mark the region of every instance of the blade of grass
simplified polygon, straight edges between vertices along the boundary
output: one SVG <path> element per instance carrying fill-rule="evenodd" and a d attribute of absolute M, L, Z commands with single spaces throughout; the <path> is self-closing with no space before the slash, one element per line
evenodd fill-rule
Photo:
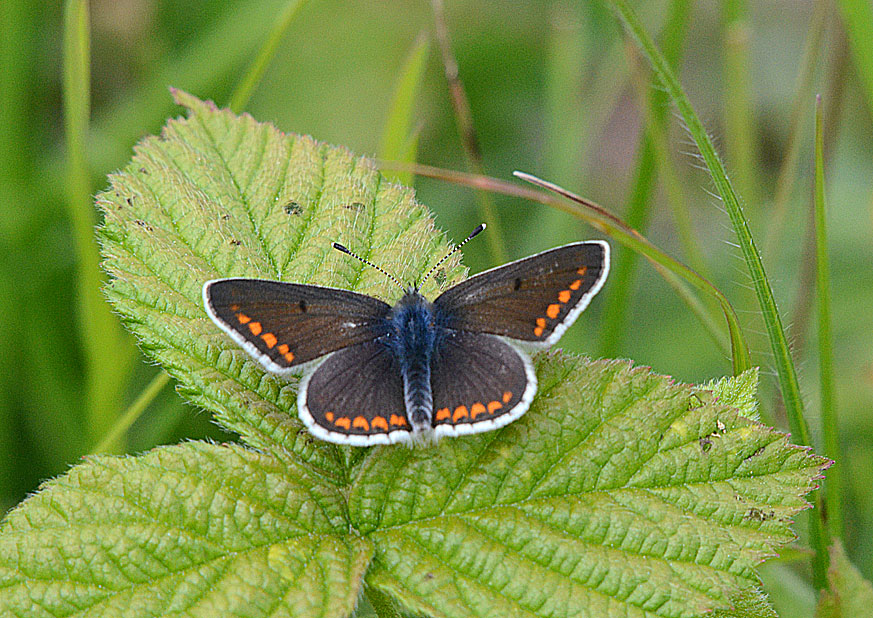
<path fill-rule="evenodd" d="M 579 186 L 582 178 L 581 157 L 583 146 L 582 138 L 586 112 L 582 96 L 587 32 L 573 7 L 562 5 L 552 6 L 548 26 L 545 77 L 545 117 L 544 168 L 550 177 L 559 178 L 568 186 Z"/>
<path fill-rule="evenodd" d="M 0 259 L 0 310 L 5 317 L 0 328 L 0 371 L 5 378 L 0 385 L 0 500 L 1 508 L 7 507 L 6 498 L 25 489 L 19 488 L 21 475 L 16 469 L 22 462 L 20 431 L 15 418 L 21 412 L 22 354 L 24 323 L 31 313 L 16 311 L 22 306 L 24 293 L 20 284 L 17 261 L 11 257 L 14 245 L 22 242 L 28 219 L 33 215 L 27 184 L 31 173 L 35 140 L 31 130 L 32 116 L 29 112 L 28 95 L 33 85 L 32 55 L 35 50 L 34 26 L 37 19 L 31 3 L 24 0 L 4 0 L 0 10 L 0 89 L 0 206 L 0 237 L 4 252 Z"/>
<path fill-rule="evenodd" d="M 578 206 L 573 212 L 604 232 L 609 234 L 624 245 L 649 259 L 658 272 L 671 284 L 673 277 L 668 275 L 677 276 L 699 290 L 714 296 L 722 307 L 728 326 L 731 344 L 731 352 L 734 375 L 738 375 L 751 367 L 748 351 L 740 329 L 737 316 L 727 299 L 716 287 L 692 269 L 671 257 L 646 239 L 636 230 L 598 205 L 554 184 L 523 172 L 515 171 L 515 176 L 563 196 Z M 698 317 L 709 315 L 696 303 L 689 305 Z M 710 320 L 702 319 L 704 326 L 711 324 Z M 720 343 L 719 335 L 714 335 L 715 342 Z M 593 211 L 596 217 L 584 216 Z M 684 299 L 685 294 L 680 294 Z"/>
<path fill-rule="evenodd" d="M 662 84 L 679 110 L 703 158 L 726 208 L 752 279 L 773 353 L 790 428 L 796 440 L 805 445 L 812 445 L 810 432 L 803 414 L 803 404 L 793 361 L 772 290 L 738 197 L 708 136 L 676 77 L 629 5 L 625 0 L 611 0 L 620 18 L 639 44 Z M 814 580 L 816 587 L 823 588 L 827 585 L 828 544 L 819 509 L 817 515 L 810 517 L 810 537 L 816 553 L 813 562 Z"/>
<path fill-rule="evenodd" d="M 236 113 L 240 113 L 246 106 L 256 88 L 260 82 L 267 68 L 278 50 L 279 46 L 298 13 L 299 9 L 304 4 L 304 0 L 290 0 L 275 21 L 261 48 L 244 75 L 243 79 L 239 82 L 230 98 L 229 107 Z"/>
<path fill-rule="evenodd" d="M 493 178 L 416 164 L 401 167 L 411 169 L 415 174 L 447 181 L 477 189 L 492 191 L 525 200 L 535 201 L 571 214 L 613 238 L 620 243 L 636 250 L 649 260 L 671 286 L 675 280 L 665 273 L 670 272 L 698 290 L 715 297 L 721 305 L 728 325 L 734 374 L 738 375 L 752 366 L 736 314 L 723 293 L 693 270 L 670 256 L 602 207 L 553 184 L 522 172 L 513 172 L 517 177 L 557 193 L 560 197 L 540 191 L 523 188 L 511 183 Z M 380 167 L 396 167 L 396 163 L 379 161 Z M 717 341 L 720 337 L 720 333 L 713 335 Z M 704 320 L 704 327 L 709 322 Z"/>
<path fill-rule="evenodd" d="M 86 149 L 86 139 L 90 110 L 90 28 L 87 2 L 83 0 L 67 0 L 64 13 L 64 106 L 67 154 L 68 158 L 67 201 L 74 232 L 77 260 L 77 280 L 79 332 L 86 359 L 87 375 L 87 418 L 90 437 L 93 442 L 113 425 L 121 399 L 121 392 L 130 363 L 132 350 L 101 292 L 102 277 L 99 267 L 99 256 L 94 233 L 95 215 L 92 203 L 92 191 Z"/>
<path fill-rule="evenodd" d="M 232 75 L 241 69 L 250 58 L 268 30 L 282 4 L 277 0 L 248 0 L 233 5 L 217 17 L 212 25 L 201 32 L 177 53 L 160 59 L 153 70 L 133 88 L 123 92 L 112 102 L 96 113 L 90 128 L 88 157 L 91 168 L 100 175 L 115 168 L 129 157 L 130 147 L 151 127 L 157 129 L 176 107 L 168 93 L 168 86 L 181 87 L 193 92 L 213 92 L 226 82 L 227 75 Z M 63 164 L 63 152 L 57 151 L 47 157 L 37 175 L 48 180 L 48 194 L 58 194 L 62 189 L 62 181 L 55 181 Z"/>
<path fill-rule="evenodd" d="M 853 59 L 857 70 L 865 89 L 869 110 L 873 115 L 873 5 L 867 0 L 840 0 L 839 4 L 851 46 Z"/>
<path fill-rule="evenodd" d="M 440 49 L 460 137 L 469 170 L 477 175 L 484 175 L 484 168 L 481 151 L 472 118 L 471 108 L 459 74 L 458 65 L 453 53 L 442 0 L 431 0 L 437 41 Z M 480 212 L 480 216 L 493 230 L 487 236 L 489 250 L 494 261 L 501 263 L 507 261 L 501 230 L 494 203 L 489 194 L 485 192 L 477 192 L 476 197 Z"/>
<path fill-rule="evenodd" d="M 588 186 L 588 182 L 597 182 L 600 171 L 596 163 L 602 136 L 610 120 L 613 116 L 628 86 L 629 72 L 628 64 L 624 60 L 626 42 L 622 36 L 613 36 L 604 50 L 599 48 L 588 52 L 601 60 L 592 69 L 593 74 L 584 87 L 584 92 L 597 93 L 596 100 L 586 105 L 586 121 L 582 128 L 580 139 L 582 144 L 581 165 L 584 180 L 579 186 Z M 644 2 L 639 5 L 640 11 L 648 18 L 656 23 L 654 27 L 656 34 L 661 32 L 661 16 L 664 12 L 660 3 L 654 2 Z M 606 30 L 607 25 L 596 22 L 598 29 L 598 37 L 604 37 L 601 31 Z M 593 3 L 591 7 L 598 7 L 601 3 Z"/>
<path fill-rule="evenodd" d="M 664 92 L 650 87 L 647 80 L 640 88 L 644 93 L 640 98 L 642 108 L 646 110 L 647 119 L 640 138 L 639 152 L 634 181 L 624 219 L 628 226 L 643 233 L 647 229 L 653 207 L 656 170 L 656 148 L 649 128 L 653 122 L 660 127 L 666 122 L 668 100 Z M 599 352 L 601 357 L 614 357 L 618 355 L 624 333 L 627 332 L 627 315 L 631 305 L 630 298 L 636 271 L 638 253 L 621 247 L 615 253 L 613 282 L 607 295 Z M 690 3 L 686 0 L 674 0 L 670 5 L 663 36 L 666 45 L 669 50 L 671 64 L 677 65 L 681 59 L 690 11 Z M 639 71 L 632 71 L 634 75 L 639 75 Z"/>
<path fill-rule="evenodd" d="M 142 414 L 161 391 L 171 381 L 168 373 L 160 371 L 143 390 L 129 407 L 118 419 L 110 431 L 91 450 L 92 454 L 104 453 L 120 440 L 123 435 Z"/>
<path fill-rule="evenodd" d="M 750 87 L 751 79 L 749 73 L 749 46 L 750 30 L 748 20 L 748 5 L 746 0 L 727 0 L 722 2 L 724 29 L 725 139 L 729 160 L 736 171 L 736 182 L 740 194 L 744 196 L 746 203 L 758 205 L 755 169 L 755 146 L 752 103 L 753 93 Z"/>
<path fill-rule="evenodd" d="M 586 22 L 585 8 L 580 4 L 569 5 L 556 3 L 548 7 L 543 93 L 543 126 L 544 134 L 542 150 L 543 171 L 548 177 L 560 179 L 566 186 L 581 187 L 583 178 L 582 159 L 584 132 L 589 113 L 586 103 L 584 77 L 594 56 L 585 52 L 595 43 Z M 578 239 L 579 231 L 576 222 L 560 211 L 550 209 L 538 218 L 537 225 L 543 237 L 551 238 L 558 245 Z"/>
<path fill-rule="evenodd" d="M 423 31 L 415 40 L 405 60 L 398 76 L 382 135 L 378 155 L 382 159 L 413 163 L 417 154 L 417 138 L 413 129 L 413 112 L 415 108 L 416 94 L 421 84 L 430 50 L 430 40 Z M 407 172 L 396 172 L 388 178 L 409 186 L 412 182 L 412 174 Z"/>
<path fill-rule="evenodd" d="M 829 257 L 827 238 L 827 219 L 824 180 L 824 153 L 822 99 L 820 95 L 816 97 L 815 118 L 815 190 L 814 194 L 815 214 L 817 281 L 818 334 L 822 429 L 825 455 L 835 461 L 841 461 L 838 439 L 833 363 L 833 347 L 831 323 Z M 825 484 L 828 512 L 828 529 L 831 537 L 839 539 L 843 538 L 842 489 L 840 466 L 835 464 L 829 472 Z"/>

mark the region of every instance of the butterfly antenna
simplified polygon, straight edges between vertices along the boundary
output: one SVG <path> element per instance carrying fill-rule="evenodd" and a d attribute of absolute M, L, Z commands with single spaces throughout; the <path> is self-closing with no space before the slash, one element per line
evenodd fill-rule
<path fill-rule="evenodd" d="M 402 283 L 394 276 L 375 264 L 351 251 L 346 247 L 338 243 L 334 242 L 332 247 L 357 259 L 363 263 L 374 268 L 388 277 L 400 287 L 405 290 L 405 288 Z"/>
<path fill-rule="evenodd" d="M 420 290 L 422 286 L 431 275 L 450 257 L 464 246 L 464 245 L 486 229 L 486 224 L 482 223 L 474 229 L 472 233 L 464 240 L 456 246 L 430 269 L 419 283 L 415 287 L 416 290 Z"/>

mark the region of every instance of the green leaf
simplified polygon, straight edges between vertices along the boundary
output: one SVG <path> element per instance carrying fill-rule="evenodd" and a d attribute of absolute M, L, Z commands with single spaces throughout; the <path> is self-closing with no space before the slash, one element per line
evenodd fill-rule
<path fill-rule="evenodd" d="M 820 598 L 816 613 L 817 618 L 843 618 L 868 617 L 873 616 L 873 586 L 870 581 L 866 580 L 854 565 L 850 562 L 840 541 L 836 541 L 830 548 L 830 566 L 828 572 L 829 589 L 823 592 Z"/>
<path fill-rule="evenodd" d="M 94 457 L 48 485 L 9 515 L 0 535 L 0 612 L 4 615 L 152 616 L 182 613 L 186 615 L 306 616 L 341 617 L 350 614 L 361 588 L 362 576 L 372 554 L 371 542 L 348 531 L 341 494 L 297 465 L 235 446 L 192 443 L 171 447 L 163 447 L 137 458 Z"/>
<path fill-rule="evenodd" d="M 709 395 L 619 361 L 590 362 L 560 354 L 539 357 L 540 391 L 528 414 L 505 430 L 442 443 L 436 450 L 380 449 L 365 461 L 352 485 L 348 510 L 355 528 L 373 541 L 377 552 L 367 575 L 367 584 L 399 598 L 410 610 L 436 616 L 516 615 L 521 616 L 626 615 L 689 616 L 732 604 L 732 596 L 758 583 L 753 566 L 794 536 L 788 527 L 795 513 L 807 506 L 802 497 L 825 460 L 788 444 L 785 437 L 747 419 Z"/>
<path fill-rule="evenodd" d="M 401 447 L 343 448 L 312 439 L 295 417 L 295 384 L 267 374 L 208 320 L 199 298 L 203 281 L 219 276 L 242 275 L 342 286 L 371 293 L 391 302 L 403 293 L 384 276 L 330 249 L 335 239 L 411 281 L 446 253 L 446 243 L 408 189 L 384 182 L 367 159 L 225 112 L 177 91 L 190 116 L 169 122 L 160 138 L 145 138 L 129 165 L 98 200 L 106 215 L 102 235 L 106 268 L 114 275 L 108 294 L 145 349 L 179 381 L 182 391 L 259 450 L 195 443 L 159 449 L 139 458 L 93 458 L 43 489 L 10 515 L 0 532 L 0 610 L 23 616 L 37 606 L 44 615 L 158 615 L 162 614 L 340 616 L 350 613 L 362 589 L 379 615 L 399 606 L 433 616 L 690 616 L 734 606 L 739 595 L 758 585 L 754 566 L 794 537 L 789 526 L 827 461 L 787 442 L 786 437 L 742 416 L 752 410 L 755 374 L 709 386 L 716 394 L 616 361 L 592 361 L 556 352 L 535 357 L 541 389 L 526 415 L 504 429 L 415 449 Z M 446 286 L 463 274 L 455 260 L 446 267 Z"/>
<path fill-rule="evenodd" d="M 765 595 L 759 590 L 755 588 L 748 588 L 732 598 L 733 607 L 725 610 L 716 610 L 713 614 L 714 618 L 778 618 L 777 614 L 770 604 Z"/>
<path fill-rule="evenodd" d="M 759 373 L 758 368 L 752 368 L 737 376 L 731 376 L 711 381 L 700 387 L 704 390 L 710 391 L 723 404 L 737 408 L 741 414 L 753 420 L 760 420 L 757 397 L 757 392 Z"/>
<path fill-rule="evenodd" d="M 192 401 L 215 412 L 221 422 L 256 447 L 296 455 L 341 483 L 344 474 L 336 448 L 313 440 L 295 417 L 296 384 L 265 373 L 260 366 L 212 324 L 202 307 L 202 283 L 219 276 L 247 276 L 352 288 L 393 302 L 404 292 L 379 272 L 335 251 L 330 244 L 336 240 L 408 282 L 447 253 L 448 247 L 425 208 L 414 201 L 412 190 L 383 180 L 371 161 L 302 136 L 284 134 L 271 125 L 256 123 L 249 115 L 238 116 L 178 91 L 175 99 L 189 109 L 189 118 L 170 121 L 160 136 L 144 139 L 124 172 L 111 176 L 111 188 L 97 197 L 106 219 L 101 231 L 106 267 L 114 278 L 107 293 L 141 344 L 179 382 L 182 393 Z M 446 285 L 457 280 L 463 273 L 456 255 L 444 265 Z M 432 280 L 424 291 L 432 293 L 436 285 Z"/>

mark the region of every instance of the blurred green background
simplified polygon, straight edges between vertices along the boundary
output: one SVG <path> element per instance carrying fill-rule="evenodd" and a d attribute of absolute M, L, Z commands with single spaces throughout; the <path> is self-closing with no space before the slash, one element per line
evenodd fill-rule
<path fill-rule="evenodd" d="M 810 425 L 818 434 L 819 387 L 810 238 L 814 94 L 823 94 L 837 404 L 845 492 L 846 542 L 851 557 L 869 579 L 873 574 L 873 156 L 873 84 L 865 82 L 857 47 L 850 45 L 838 5 L 827 2 L 775 0 L 748 2 L 645 2 L 635 5 L 653 36 L 661 33 L 670 6 L 688 11 L 679 35 L 681 81 L 720 150 L 739 191 L 793 343 Z M 657 245 L 685 261 L 673 213 L 684 202 L 708 273 L 739 312 L 754 361 L 762 370 L 761 404 L 764 421 L 785 428 L 760 312 L 728 220 L 687 135 L 609 10 L 602 3 L 464 1 L 448 2 L 445 14 L 487 174 L 503 179 L 522 169 L 553 181 L 631 220 Z M 5 0 L 0 5 L 0 408 L 0 509 L 9 509 L 46 479 L 62 472 L 99 443 L 89 411 L 88 339 L 81 330 L 80 259 L 89 249 L 77 244 L 68 152 L 65 144 L 63 59 L 64 5 Z M 303 1 L 246 108 L 255 118 L 368 155 L 377 155 L 401 68 L 421 35 L 430 43 L 413 113 L 420 162 L 463 171 L 467 164 L 435 34 L 433 9 L 428 2 Z M 90 3 L 91 106 L 86 148 L 91 195 L 107 187 L 106 174 L 127 164 L 137 139 L 159 131 L 167 118 L 178 114 L 167 89 L 172 85 L 225 106 L 287 3 L 277 0 L 159 2 L 143 0 L 99 0 Z M 630 295 L 616 297 L 616 272 L 582 319 L 560 345 L 587 354 L 625 357 L 690 383 L 730 374 L 730 360 L 677 295 L 644 260 L 627 278 Z M 498 224 L 489 230 L 508 259 L 598 234 L 568 215 L 513 198 L 494 195 Z M 131 427 L 118 451 L 135 452 L 187 438 L 232 439 L 165 386 Z M 628 215 L 647 115 L 641 102 L 651 95 L 669 124 L 666 154 L 671 166 L 659 164 L 646 223 Z M 465 187 L 420 177 L 415 182 L 419 199 L 433 210 L 437 224 L 458 242 L 483 219 L 474 193 Z M 126 333 L 117 339 L 117 361 L 105 403 L 120 415 L 140 396 L 158 372 Z M 497 264 L 492 241 L 478 239 L 464 250 L 466 262 L 474 272 Z M 776 578 L 789 588 L 793 571 L 786 569 Z M 805 578 L 804 562 L 791 567 Z M 604 338 L 606 324 L 620 331 Z"/>

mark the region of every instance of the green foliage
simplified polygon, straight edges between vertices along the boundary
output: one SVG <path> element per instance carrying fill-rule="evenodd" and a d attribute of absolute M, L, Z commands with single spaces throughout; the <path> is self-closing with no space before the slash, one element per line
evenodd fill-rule
<path fill-rule="evenodd" d="M 717 5 L 685 0 L 632 3 L 642 29 L 654 38 L 740 192 L 750 233 L 762 251 L 767 275 L 749 276 L 708 175 L 688 144 L 688 124 L 662 102 L 668 93 L 657 84 L 605 3 L 565 3 L 543 0 L 507 8 L 502 2 L 457 0 L 446 5 L 445 22 L 471 114 L 466 128 L 477 135 L 484 169 L 499 179 L 523 168 L 593 200 L 624 220 L 635 220 L 631 210 L 645 207 L 653 222 L 641 233 L 669 259 L 680 258 L 718 289 L 739 317 L 731 327 L 733 350 L 752 354 L 733 369 L 761 366 L 759 395 L 751 378 L 737 401 L 713 378 L 730 372 L 721 316 L 700 320 L 709 306 L 694 302 L 694 290 L 661 278 L 642 260 L 636 278 L 619 281 L 618 263 L 601 295 L 559 344 L 568 351 L 598 355 L 604 338 L 614 345 L 610 354 L 699 386 L 748 416 L 753 402 L 765 425 L 787 428 L 770 340 L 753 287 L 765 276 L 781 314 L 816 450 L 837 462 L 814 496 L 827 504 L 800 515 L 797 541 L 761 569 L 763 584 L 744 589 L 753 607 L 766 596 L 781 617 L 811 618 L 823 585 L 857 615 L 868 605 L 861 586 L 842 586 L 832 573 L 813 582 L 807 562 L 827 555 L 825 543 L 812 538 L 804 514 L 827 513 L 827 530 L 842 541 L 861 578 L 873 575 L 873 465 L 873 383 L 869 352 L 873 345 L 873 276 L 868 261 L 873 239 L 873 160 L 870 156 L 873 91 L 873 11 L 869 0 L 794 3 L 791 10 L 773 10 L 773 3 L 730 0 Z M 291 131 L 382 156 L 385 134 L 401 137 L 398 158 L 454 169 L 465 167 L 456 114 L 439 54 L 411 64 L 419 33 L 436 33 L 430 3 L 401 3 L 395 11 L 381 4 L 284 0 L 92 3 L 70 0 L 59 3 L 5 0 L 0 3 L 0 396 L 0 504 L 5 512 L 87 453 L 106 450 L 137 452 L 193 439 L 222 443 L 239 439 L 213 421 L 217 412 L 265 456 L 285 462 L 290 454 L 344 489 L 364 454 L 310 443 L 293 418 L 294 386 L 262 374 L 244 355 L 198 321 L 199 303 L 176 298 L 190 264 L 173 261 L 185 233 L 174 236 L 147 263 L 174 282 L 141 307 L 148 319 L 138 327 L 157 350 L 145 356 L 106 304 L 95 233 L 94 193 L 106 189 L 108 172 L 125 168 L 135 142 L 158 131 L 175 109 L 166 89 L 172 84 Z M 513 259 L 573 240 L 602 236 L 576 218 L 522 198 L 496 196 L 501 233 L 487 238 Z M 417 176 L 411 184 L 450 238 L 462 238 L 482 219 L 476 213 L 476 194 L 455 184 Z M 814 167 L 821 196 L 827 193 L 827 254 L 830 285 L 816 283 L 816 245 L 812 225 Z M 396 616 L 397 598 L 365 582 L 357 616 Z M 484 242 L 466 246 L 463 259 L 474 273 L 499 264 Z M 832 328 L 815 329 L 817 292 L 827 288 Z M 400 265 L 413 258 L 394 247 L 374 248 L 374 257 Z M 813 154 L 813 94 L 822 93 L 818 152 Z M 0 572 L 0 602 L 13 594 L 16 570 Z M 187 343 L 189 338 L 172 331 L 192 326 L 196 346 L 172 351 L 167 341 Z M 168 384 L 181 385 L 209 411 L 186 404 Z M 389 300 L 395 291 L 373 276 L 367 288 Z M 148 309 L 159 303 L 192 313 L 184 319 Z M 655 157 L 634 177 L 634 162 L 646 163 L 641 143 L 653 145 Z M 417 93 L 398 98 L 396 87 L 414 75 Z M 335 231 L 321 229 L 306 242 L 336 241 Z M 53 589 L 69 599 L 82 583 L 71 581 Z M 337 260 L 322 277 L 353 271 Z M 730 598 L 737 613 L 747 607 L 741 594 Z M 220 255 L 226 265 L 248 242 Z M 675 18 L 679 9 L 690 15 L 692 28 Z M 60 614 L 89 614 L 71 603 Z M 23 556 L 31 551 L 29 540 L 15 547 Z M 36 598 L 44 582 L 29 580 Z M 168 213 L 192 215 L 174 203 Z M 200 269 L 197 252 L 184 256 Z M 832 336 L 833 362 L 824 359 Z M 686 36 L 685 55 L 673 56 Z M 606 233 L 617 250 L 621 236 Z M 341 276 L 338 286 L 361 283 Z M 136 293 L 118 301 L 136 305 Z"/>
<path fill-rule="evenodd" d="M 373 550 L 371 542 L 348 531 L 341 493 L 295 463 L 232 445 L 219 446 L 196 442 L 157 449 L 141 457 L 94 457 L 48 485 L 7 518 L 0 536 L 0 614 L 66 616 L 75 607 L 81 615 L 152 616 L 182 612 L 188 615 L 300 616 L 347 617 L 357 598 L 360 581 Z"/>
<path fill-rule="evenodd" d="M 760 419 L 758 409 L 757 390 L 759 373 L 757 368 L 753 368 L 737 376 L 713 380 L 703 385 L 702 389 L 709 391 L 723 404 L 732 406 L 742 410 L 745 416 L 756 421 Z"/>
<path fill-rule="evenodd" d="M 623 361 L 592 361 L 560 351 L 535 357 L 541 389 L 526 416 L 504 429 L 417 449 L 398 447 L 344 448 L 311 439 L 294 416 L 294 385 L 267 374 L 207 319 L 199 298 L 203 282 L 217 276 L 247 275 L 345 286 L 392 300 L 401 292 L 378 273 L 330 249 L 335 238 L 410 281 L 446 252 L 446 243 L 408 189 L 383 181 L 367 159 L 230 113 L 178 91 L 175 99 L 190 110 L 187 118 L 170 121 L 160 136 L 144 139 L 131 162 L 97 199 L 106 216 L 101 233 L 106 267 L 113 276 L 108 295 L 145 350 L 177 379 L 183 392 L 258 449 L 192 442 L 126 458 L 93 457 L 52 482 L 10 514 L 0 530 L 0 609 L 28 616 L 36 606 L 47 614 L 151 616 L 169 613 L 266 616 L 347 616 L 364 588 L 373 589 L 373 607 L 390 608 L 391 598 L 413 612 L 438 616 L 627 616 L 689 616 L 732 607 L 757 581 L 755 565 L 794 538 L 789 526 L 827 461 L 789 443 L 784 435 L 746 418 L 754 413 L 755 372 L 703 388 L 683 385 Z M 446 286 L 464 272 L 456 260 L 447 264 Z"/>
<path fill-rule="evenodd" d="M 829 588 L 820 598 L 816 613 L 817 618 L 864 618 L 873 616 L 873 587 L 869 581 L 864 579 L 860 572 L 849 560 L 841 543 L 837 541 L 830 549 L 830 567 L 828 572 Z"/>

